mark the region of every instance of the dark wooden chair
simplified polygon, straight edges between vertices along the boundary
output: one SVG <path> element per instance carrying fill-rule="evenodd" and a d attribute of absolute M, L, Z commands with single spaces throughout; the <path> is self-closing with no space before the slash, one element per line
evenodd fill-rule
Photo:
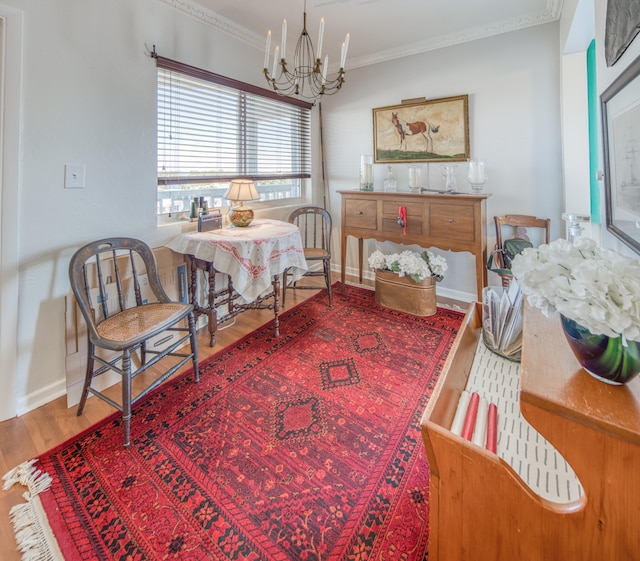
<path fill-rule="evenodd" d="M 332 220 L 328 211 L 320 207 L 306 206 L 297 209 L 290 214 L 288 221 L 299 228 L 304 249 L 304 256 L 310 268 L 299 281 L 289 281 L 288 277 L 290 269 L 285 270 L 283 274 L 282 293 L 282 304 L 284 308 L 287 289 L 319 289 L 318 285 L 304 284 L 303 277 L 311 277 L 320 276 L 324 277 L 328 293 L 329 305 L 332 306 L 331 274 L 330 268 L 331 254 L 330 242 L 331 240 Z M 312 268 L 317 262 L 321 262 L 322 270 Z"/>
<path fill-rule="evenodd" d="M 87 327 L 88 351 L 85 380 L 77 415 L 81 415 L 89 393 L 101 398 L 122 412 L 125 447 L 130 445 L 130 426 L 132 405 L 168 378 L 190 360 L 193 364 L 195 382 L 199 381 L 196 329 L 192 304 L 171 301 L 161 286 L 152 250 L 143 241 L 127 238 L 110 238 L 93 242 L 79 249 L 71 258 L 69 272 L 71 287 Z M 120 404 L 92 386 L 94 378 L 109 371 L 118 373 L 122 379 L 122 399 Z M 177 357 L 167 361 L 165 372 L 132 398 L 132 381 L 142 373 L 167 357 Z M 149 340 L 164 333 L 169 339 L 168 344 L 154 346 Z M 189 347 L 181 350 L 188 339 Z"/>
<path fill-rule="evenodd" d="M 492 269 L 501 277 L 502 287 L 508 287 L 513 277 L 503 260 L 502 261 L 504 240 L 516 238 L 526 240 L 530 242 L 535 246 L 544 243 L 548 244 L 550 241 L 550 219 L 537 218 L 536 216 L 511 214 L 512 215 L 494 216 L 496 232 L 496 249 L 493 255 L 493 262 L 496 268 Z M 535 228 L 540 229 L 538 236 L 531 240 L 528 229 Z"/>

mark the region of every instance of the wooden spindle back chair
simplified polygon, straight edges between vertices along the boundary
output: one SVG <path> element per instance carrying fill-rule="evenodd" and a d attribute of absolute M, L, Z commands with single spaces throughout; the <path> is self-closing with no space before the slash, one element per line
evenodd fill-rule
<path fill-rule="evenodd" d="M 195 382 L 199 381 L 196 329 L 192 304 L 170 301 L 161 284 L 152 250 L 142 241 L 129 238 L 110 238 L 93 242 L 79 249 L 70 260 L 69 275 L 71 287 L 87 327 L 88 356 L 84 385 L 77 413 L 82 414 L 89 393 L 102 399 L 122 412 L 124 431 L 124 445 L 129 446 L 132 405 L 176 372 L 191 359 Z M 109 371 L 118 373 L 122 379 L 122 401 L 118 403 L 91 385 L 97 376 Z M 132 383 L 135 378 L 164 359 L 168 361 L 163 374 L 148 384 L 132 398 Z M 166 332 L 160 339 L 169 339 L 157 347 L 149 341 Z"/>
<path fill-rule="evenodd" d="M 332 306 L 331 274 L 330 268 L 331 256 L 331 240 L 332 220 L 329 212 L 321 207 L 311 206 L 305 206 L 297 209 L 290 214 L 288 221 L 299 228 L 301 235 L 305 258 L 310 268 L 303 277 L 309 277 L 320 276 L 324 277 L 328 293 L 329 305 Z M 318 285 L 304 284 L 302 278 L 298 281 L 289 281 L 288 276 L 291 270 L 285 270 L 283 274 L 282 293 L 282 305 L 285 306 L 286 290 L 291 289 L 319 289 Z M 322 269 L 318 270 L 313 267 L 317 262 L 321 263 Z"/>

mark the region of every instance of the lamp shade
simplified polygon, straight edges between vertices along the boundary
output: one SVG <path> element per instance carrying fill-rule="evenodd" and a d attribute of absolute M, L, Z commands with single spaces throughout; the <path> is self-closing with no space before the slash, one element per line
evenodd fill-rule
<path fill-rule="evenodd" d="M 259 195 L 253 181 L 249 179 L 234 179 L 231 183 L 223 198 L 240 203 L 238 206 L 231 206 L 229 213 L 229 219 L 234 226 L 241 227 L 246 227 L 253 221 L 254 213 L 252 209 L 244 206 L 244 201 L 259 200 Z"/>
<path fill-rule="evenodd" d="M 233 179 L 223 198 L 233 201 L 250 201 L 259 199 L 259 195 L 252 179 Z"/>

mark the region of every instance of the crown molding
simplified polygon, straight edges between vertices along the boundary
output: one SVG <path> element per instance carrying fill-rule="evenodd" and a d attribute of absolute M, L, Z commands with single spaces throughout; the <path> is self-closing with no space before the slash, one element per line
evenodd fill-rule
<path fill-rule="evenodd" d="M 260 47 L 256 37 L 247 30 L 234 22 L 223 17 L 191 0 L 159 0 L 162 2 L 179 11 L 219 30 L 232 36 L 237 39 L 255 46 Z"/>
<path fill-rule="evenodd" d="M 563 4 L 563 0 L 549 0 L 546 9 L 542 12 L 536 12 L 520 17 L 508 19 L 485 26 L 478 27 L 461 32 L 446 35 L 412 43 L 397 49 L 382 51 L 369 55 L 349 59 L 348 66 L 352 68 L 367 66 L 440 49 L 531 27 L 556 21 L 560 19 Z"/>
<path fill-rule="evenodd" d="M 354 58 L 349 58 L 347 66 L 351 68 L 363 67 L 444 48 L 534 26 L 553 22 L 560 19 L 564 0 L 548 0 L 545 10 L 475 28 L 461 32 L 446 35 L 412 43 L 397 49 L 392 49 Z M 263 49 L 264 38 L 255 34 L 233 22 L 198 4 L 193 0 L 159 0 L 173 8 L 258 49 Z"/>

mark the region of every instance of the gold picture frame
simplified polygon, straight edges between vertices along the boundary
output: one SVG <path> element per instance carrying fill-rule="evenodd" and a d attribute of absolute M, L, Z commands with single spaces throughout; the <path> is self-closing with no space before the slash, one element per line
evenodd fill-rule
<path fill-rule="evenodd" d="M 469 140 L 468 95 L 429 100 L 411 101 L 399 105 L 373 108 L 374 162 L 379 163 L 438 162 L 468 161 L 470 155 Z"/>

